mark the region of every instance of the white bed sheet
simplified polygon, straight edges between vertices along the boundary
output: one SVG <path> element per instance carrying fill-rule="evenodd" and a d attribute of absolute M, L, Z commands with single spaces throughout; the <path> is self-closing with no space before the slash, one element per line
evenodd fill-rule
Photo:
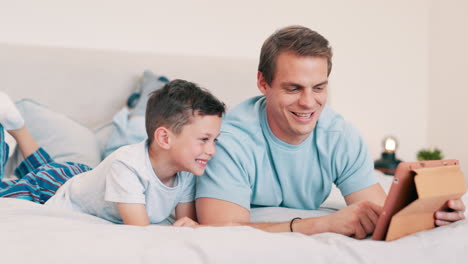
<path fill-rule="evenodd" d="M 466 263 L 468 259 L 468 221 L 464 220 L 451 225 L 414 234 L 392 242 L 384 242 L 368 240 L 357 240 L 336 234 L 327 233 L 310 236 L 293 233 L 268 233 L 248 227 L 234 227 L 176 228 L 168 226 L 157 226 L 137 227 L 112 224 L 98 218 L 80 213 L 52 208 L 17 199 L 0 199 L 0 246 L 2 263 L 165 263 L 334 263 Z M 287 220 L 294 216 L 318 216 L 328 213 L 324 211 L 304 211 L 281 208 L 262 208 L 254 211 L 252 215 L 254 221 Z M 465 194 L 464 199 L 466 205 L 468 200 Z"/>

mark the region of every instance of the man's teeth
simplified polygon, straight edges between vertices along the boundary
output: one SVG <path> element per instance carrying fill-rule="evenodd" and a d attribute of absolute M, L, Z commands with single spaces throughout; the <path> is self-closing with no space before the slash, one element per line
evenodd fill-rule
<path fill-rule="evenodd" d="M 304 114 L 300 113 L 293 113 L 300 118 L 311 118 L 309 117 L 313 114 L 312 113 L 308 113 Z"/>
<path fill-rule="evenodd" d="M 208 162 L 200 160 L 196 160 L 196 162 L 201 164 L 205 164 Z"/>

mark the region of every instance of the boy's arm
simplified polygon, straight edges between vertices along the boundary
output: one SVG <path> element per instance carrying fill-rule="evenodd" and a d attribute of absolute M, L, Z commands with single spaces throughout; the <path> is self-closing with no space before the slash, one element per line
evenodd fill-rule
<path fill-rule="evenodd" d="M 130 225 L 145 226 L 150 224 L 149 218 L 144 204 L 121 203 L 117 203 L 117 206 L 122 219 L 125 225 Z"/>
<path fill-rule="evenodd" d="M 178 220 L 172 225 L 179 227 L 198 227 L 199 225 L 196 221 L 196 215 L 195 206 L 194 202 L 190 202 L 186 203 L 180 203 L 176 206 L 175 211 L 176 219 Z"/>
<path fill-rule="evenodd" d="M 193 202 L 188 202 L 186 203 L 180 203 L 176 206 L 175 211 L 175 215 L 177 220 L 183 218 L 183 217 L 187 217 L 192 219 L 196 221 L 198 219 L 196 218 L 195 203 Z"/>

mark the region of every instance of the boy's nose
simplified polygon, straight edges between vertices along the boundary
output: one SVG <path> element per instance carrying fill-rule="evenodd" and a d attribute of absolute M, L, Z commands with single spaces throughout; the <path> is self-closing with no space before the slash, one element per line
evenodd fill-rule
<path fill-rule="evenodd" d="M 216 143 L 214 142 L 211 144 L 207 144 L 207 146 L 205 150 L 205 151 L 210 157 L 214 155 L 216 151 Z"/>

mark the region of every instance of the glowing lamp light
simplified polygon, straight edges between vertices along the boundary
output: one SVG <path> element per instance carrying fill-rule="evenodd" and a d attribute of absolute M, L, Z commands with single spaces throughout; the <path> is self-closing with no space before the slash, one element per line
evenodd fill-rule
<path fill-rule="evenodd" d="M 395 137 L 389 136 L 385 137 L 385 138 L 383 142 L 383 146 L 384 150 L 382 153 L 381 158 L 375 161 L 374 163 L 375 169 L 381 171 L 385 174 L 390 175 L 394 175 L 395 171 L 396 168 L 401 161 L 402 160 L 397 159 L 395 153 L 398 146 L 398 143 Z"/>
<path fill-rule="evenodd" d="M 396 139 L 392 137 L 386 137 L 384 141 L 384 151 L 388 153 L 394 153 L 396 149 L 397 145 Z"/>

